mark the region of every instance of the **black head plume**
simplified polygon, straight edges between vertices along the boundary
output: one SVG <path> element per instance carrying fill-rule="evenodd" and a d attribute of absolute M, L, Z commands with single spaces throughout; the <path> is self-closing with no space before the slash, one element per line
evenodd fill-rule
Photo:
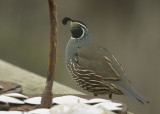
<path fill-rule="evenodd" d="M 65 26 L 66 25 L 68 21 L 72 21 L 73 20 L 67 17 L 65 17 L 62 22 Z"/>

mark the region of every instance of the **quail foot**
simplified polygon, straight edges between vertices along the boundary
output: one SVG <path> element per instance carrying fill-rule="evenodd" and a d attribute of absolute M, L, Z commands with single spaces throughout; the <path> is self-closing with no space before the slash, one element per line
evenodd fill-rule
<path fill-rule="evenodd" d="M 71 18 L 65 17 L 62 22 L 65 26 L 69 21 L 70 23 L 70 30 L 72 35 L 69 41 L 68 42 L 66 49 L 65 56 L 66 65 L 73 78 L 79 86 L 83 88 L 83 89 L 93 93 L 95 95 L 104 95 L 109 94 L 109 98 L 111 98 L 113 93 L 114 94 L 118 94 L 120 95 L 124 94 L 126 95 L 135 101 L 139 102 L 140 103 L 149 103 L 149 101 L 139 93 L 137 91 L 131 84 L 131 83 L 127 78 L 125 73 L 121 65 L 120 64 L 112 54 L 106 49 L 99 45 L 92 39 L 91 34 L 89 30 L 85 24 L 80 21 L 69 19 Z"/>

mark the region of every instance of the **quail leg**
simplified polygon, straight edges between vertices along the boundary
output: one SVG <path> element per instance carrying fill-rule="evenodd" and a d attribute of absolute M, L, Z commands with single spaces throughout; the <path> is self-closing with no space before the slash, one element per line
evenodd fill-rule
<path fill-rule="evenodd" d="M 109 94 L 109 99 L 112 99 L 112 93 Z"/>

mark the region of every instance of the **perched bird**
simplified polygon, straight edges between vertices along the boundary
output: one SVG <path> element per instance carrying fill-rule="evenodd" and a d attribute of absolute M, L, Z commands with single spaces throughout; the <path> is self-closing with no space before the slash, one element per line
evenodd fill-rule
<path fill-rule="evenodd" d="M 140 103 L 149 103 L 149 101 L 139 93 L 136 90 L 131 84 L 131 83 L 127 78 L 125 73 L 121 65 L 111 53 L 106 49 L 97 44 L 92 38 L 89 30 L 85 24 L 80 21 L 69 19 L 71 18 L 65 17 L 62 22 L 65 26 L 69 20 L 70 22 L 70 30 L 72 35 L 67 45 L 65 55 L 66 65 L 73 78 L 79 86 L 88 91 L 88 92 L 92 92 L 95 96 L 98 95 L 102 95 L 109 94 L 109 98 L 110 98 L 112 97 L 112 93 L 122 95 L 120 94 L 124 94 L 126 95 L 132 99 Z"/>

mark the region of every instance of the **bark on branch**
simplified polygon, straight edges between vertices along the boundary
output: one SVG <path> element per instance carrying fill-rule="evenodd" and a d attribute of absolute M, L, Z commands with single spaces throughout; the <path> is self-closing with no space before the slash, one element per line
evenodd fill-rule
<path fill-rule="evenodd" d="M 49 9 L 50 19 L 50 46 L 49 57 L 48 70 L 47 75 L 46 86 L 43 93 L 41 103 L 41 107 L 44 108 L 50 108 L 52 104 L 52 89 L 53 83 L 55 72 L 56 59 L 57 51 L 57 14 L 55 0 L 48 0 Z"/>

